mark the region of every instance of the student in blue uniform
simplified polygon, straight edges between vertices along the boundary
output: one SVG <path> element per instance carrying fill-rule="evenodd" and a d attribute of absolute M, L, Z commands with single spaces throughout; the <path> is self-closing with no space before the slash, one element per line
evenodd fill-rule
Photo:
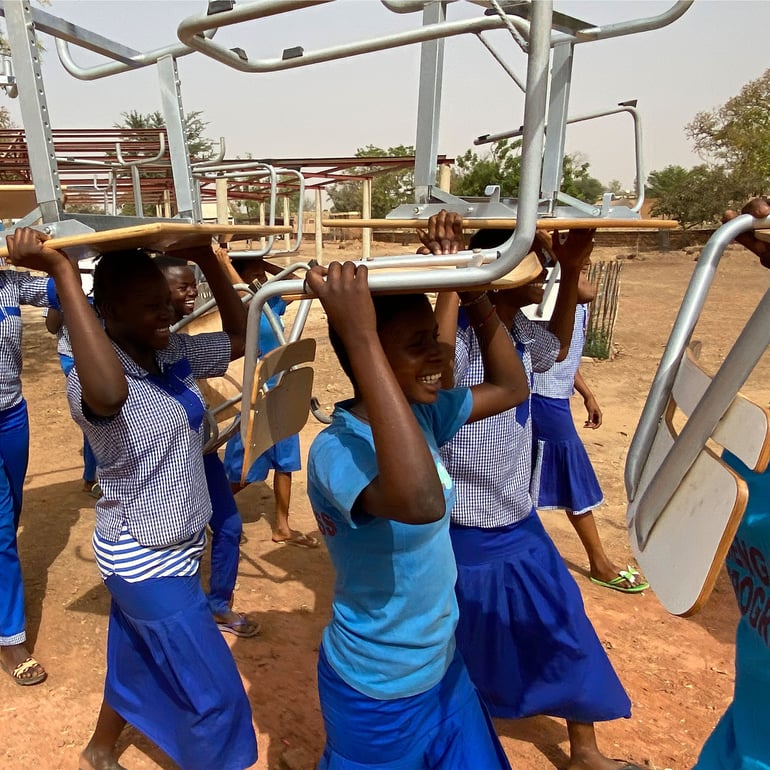
<path fill-rule="evenodd" d="M 54 283 L 49 278 L 35 277 L 25 271 L 0 269 L 0 577 L 0 667 L 20 685 L 35 685 L 47 678 L 44 669 L 29 653 L 26 642 L 23 581 L 16 537 L 22 506 L 22 495 L 29 454 L 29 426 L 27 408 L 21 389 L 22 351 L 22 323 L 20 305 L 30 305 L 38 307 L 58 307 Z"/>
<path fill-rule="evenodd" d="M 227 443 L 224 459 L 225 467 L 234 495 L 250 483 L 265 481 L 272 469 L 275 504 L 275 516 L 272 525 L 272 541 L 276 543 L 316 549 L 319 545 L 318 539 L 308 534 L 291 528 L 289 520 L 293 473 L 301 469 L 300 443 L 298 434 L 279 441 L 254 460 L 246 475 L 245 483 L 241 484 L 244 456 L 244 449 L 240 434 L 236 433 Z M 237 259 L 234 266 L 244 283 L 260 285 L 267 281 L 267 271 L 276 274 L 281 270 L 260 258 Z M 262 357 L 279 346 L 279 340 L 264 312 L 261 316 L 258 342 L 259 348 L 258 355 Z M 283 328 L 281 317 L 285 314 L 288 302 L 279 296 L 269 299 L 267 305 Z"/>
<path fill-rule="evenodd" d="M 518 375 L 515 350 L 496 317 L 477 305 L 469 308 L 470 319 L 482 340 L 487 371 L 486 380 L 472 389 L 441 390 L 441 374 L 447 353 L 438 340 L 433 312 L 425 295 L 370 296 L 365 267 L 332 262 L 325 281 L 320 267 L 311 269 L 306 282 L 321 301 L 328 316 L 332 344 L 354 387 L 354 399 L 336 405 L 331 424 L 313 441 L 308 460 L 308 493 L 337 574 L 330 622 L 324 631 L 318 666 L 319 691 L 327 738 L 319 770 L 458 770 L 465 768 L 500 770 L 510 767 L 454 643 L 457 607 L 453 589 L 456 573 L 448 532 L 449 512 L 455 499 L 451 482 L 437 450 L 466 422 L 509 408 L 526 396 L 526 382 Z"/>
<path fill-rule="evenodd" d="M 232 609 L 233 598 L 237 577 L 242 529 L 242 521 L 228 481 L 224 466 L 216 451 L 205 453 L 203 458 L 207 487 L 212 507 L 212 513 L 209 523 L 212 535 L 209 591 L 207 598 L 211 612 L 221 631 L 247 638 L 257 636 L 260 626 Z M 176 323 L 193 311 L 198 294 L 197 283 L 193 267 L 183 260 L 173 257 L 160 256 L 155 259 L 156 265 L 161 269 L 168 283 Z M 224 249 L 219 255 L 221 264 L 228 270 L 231 282 L 241 282 L 229 263 L 228 251 Z"/>
<path fill-rule="evenodd" d="M 229 649 L 212 618 L 197 573 L 211 507 L 206 487 L 202 453 L 203 402 L 194 378 L 223 375 L 231 358 L 242 355 L 245 336 L 245 310 L 209 247 L 189 250 L 180 255 L 201 266 L 218 303 L 225 331 L 193 337 L 168 333 L 173 316 L 168 283 L 145 251 L 115 252 L 102 257 L 94 275 L 94 302 L 105 324 L 103 329 L 87 302 L 68 257 L 45 246 L 41 233 L 24 228 L 7 239 L 13 263 L 52 274 L 68 324 L 76 368 L 68 376 L 68 398 L 72 415 L 87 435 L 96 456 L 103 494 L 96 506 L 95 557 L 111 599 L 104 698 L 94 734 L 80 757 L 80 770 L 118 770 L 114 746 L 127 721 L 162 748 L 184 770 L 242 770 L 256 762 L 257 753 L 249 703 Z"/>
<path fill-rule="evenodd" d="M 625 593 L 640 593 L 650 587 L 630 564 L 621 570 L 605 552 L 592 511 L 604 502 L 602 490 L 582 441 L 575 428 L 569 400 L 575 389 L 582 396 L 587 414 L 585 428 L 598 429 L 602 422 L 602 412 L 594 395 L 583 378 L 579 369 L 585 341 L 590 302 L 595 298 L 595 289 L 588 281 L 584 272 L 580 274 L 572 338 L 567 355 L 544 372 L 534 372 L 531 402 L 534 445 L 533 494 L 535 507 L 541 510 L 565 510 L 588 556 L 590 581 L 598 585 Z"/>
<path fill-rule="evenodd" d="M 580 592 L 534 510 L 531 495 L 532 434 L 529 393 L 518 407 L 461 429 L 441 450 L 441 456 L 457 488 L 457 502 L 451 516 L 450 533 L 458 570 L 457 590 L 459 617 L 456 639 L 473 681 L 494 718 L 515 718 L 546 714 L 566 719 L 570 744 L 569 770 L 639 770 L 635 765 L 603 756 L 596 742 L 594 722 L 630 716 L 630 702 L 584 610 Z M 481 307 L 494 307 L 519 352 L 521 377 L 530 385 L 533 371 L 544 371 L 567 354 L 571 338 L 580 269 L 591 250 L 592 231 L 572 231 L 563 245 L 555 236 L 552 248 L 561 264 L 562 278 L 556 306 L 548 329 L 527 320 L 519 308 L 542 300 L 542 277 L 524 286 L 486 295 Z M 473 327 L 457 329 L 453 372 L 455 385 L 470 387 L 485 377 L 481 343 Z M 443 294 L 436 309 L 442 336 L 450 338 L 457 328 L 457 300 Z M 470 247 L 495 248 L 508 238 L 509 232 L 489 229 L 475 234 Z M 431 233 L 424 242 L 433 247 L 437 236 Z"/>
<path fill-rule="evenodd" d="M 47 330 L 57 336 L 57 351 L 63 373 L 66 377 L 74 366 L 74 361 L 67 328 L 62 313 L 54 308 L 49 308 L 45 313 L 45 322 Z M 96 460 L 87 439 L 83 436 L 83 461 L 82 490 L 91 494 L 98 498 L 100 494 L 100 489 L 97 482 L 96 473 Z M 87 289 L 83 283 L 83 289 L 89 297 L 93 288 Z"/>

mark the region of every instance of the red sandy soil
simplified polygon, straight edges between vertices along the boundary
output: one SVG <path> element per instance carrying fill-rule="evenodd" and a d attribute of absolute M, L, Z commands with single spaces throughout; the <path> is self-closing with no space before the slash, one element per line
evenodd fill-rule
<path fill-rule="evenodd" d="M 50 673 L 43 685 L 21 689 L 6 676 L 0 677 L 0 770 L 76 770 L 78 754 L 94 727 L 103 682 L 108 600 L 92 557 L 93 499 L 80 490 L 80 434 L 69 416 L 53 338 L 46 333 L 40 311 L 26 308 L 24 390 L 31 412 L 31 455 L 19 541 L 27 587 L 28 632 L 35 654 Z M 598 726 L 600 745 L 607 755 L 628 758 L 654 770 L 691 768 L 702 744 L 731 698 L 733 682 L 733 640 L 737 613 L 731 588 L 723 572 L 704 611 L 688 620 L 665 613 L 652 591 L 629 597 L 589 583 L 585 556 L 563 513 L 547 512 L 542 517 L 580 586 L 591 619 L 633 702 L 633 718 Z M 237 497 L 248 542 L 243 545 L 235 607 L 260 621 L 263 631 L 256 640 L 228 637 L 252 704 L 261 755 L 256 769 L 310 770 L 321 753 L 324 737 L 315 683 L 316 647 L 329 614 L 332 573 L 326 549 L 308 550 L 271 543 L 269 522 L 273 504 L 269 485 L 252 485 Z M 604 488 L 607 503 L 595 514 L 608 552 L 622 565 L 630 559 L 625 526 L 624 460 L 649 384 L 694 265 L 691 254 L 672 252 L 635 255 L 624 264 L 615 341 L 619 354 L 610 362 L 587 362 L 582 369 L 605 411 L 601 430 L 582 433 Z M 728 249 L 695 336 L 703 341 L 702 362 L 712 369 L 718 364 L 769 281 L 767 273 L 740 247 Z M 549 769 L 566 766 L 568 746 L 564 723 L 540 716 L 520 722 L 500 721 L 497 726 L 513 768 Z M 327 409 L 349 391 L 329 349 L 321 309 L 312 310 L 305 333 L 319 338 L 315 392 Z M 131 770 L 176 767 L 155 747 L 131 729 L 122 738 L 120 762 Z M 295 527 L 318 535 L 305 493 L 304 472 L 296 475 L 291 519 Z M 770 400 L 767 362 L 761 362 L 744 391 L 763 405 Z M 311 418 L 301 435 L 304 452 L 322 426 Z M 327 259 L 355 256 L 352 246 L 327 252 Z M 581 430 L 584 414 L 579 398 L 572 404 Z M 614 259 L 619 252 L 605 248 L 595 259 Z M 375 253 L 393 253 L 401 247 L 380 245 Z"/>

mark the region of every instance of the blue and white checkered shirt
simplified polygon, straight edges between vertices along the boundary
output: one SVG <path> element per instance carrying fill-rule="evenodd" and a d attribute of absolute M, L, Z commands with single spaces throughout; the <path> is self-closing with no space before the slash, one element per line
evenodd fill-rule
<path fill-rule="evenodd" d="M 230 342 L 226 332 L 192 335 L 172 334 L 167 348 L 156 353 L 162 376 L 151 375 L 115 345 L 115 349 L 125 369 L 129 395 L 119 414 L 111 418 L 96 418 L 84 415 L 81 387 L 76 368 L 68 376 L 67 394 L 73 419 L 82 427 L 97 459 L 99 479 L 103 495 L 96 505 L 96 529 L 103 541 L 118 542 L 124 525 L 137 542 L 144 547 L 161 547 L 175 544 L 198 533 L 211 517 L 211 505 L 206 484 L 202 455 L 203 400 L 194 379 L 224 375 L 230 360 Z"/>
<path fill-rule="evenodd" d="M 20 309 L 21 304 L 39 307 L 58 306 L 54 281 L 46 277 L 36 277 L 27 272 L 4 269 L 0 271 L 0 412 L 15 406 L 22 401 L 21 379 L 22 361 L 22 323 Z"/>
<path fill-rule="evenodd" d="M 531 472 L 532 434 L 529 403 L 528 399 L 518 407 L 465 426 L 439 452 L 456 486 L 457 501 L 450 517 L 454 524 L 485 528 L 504 527 L 528 517 L 533 507 L 530 488 Z M 559 340 L 545 328 L 528 320 L 520 311 L 515 317 L 511 334 L 530 383 L 533 371 L 541 371 L 553 365 L 560 349 Z M 458 329 L 455 353 L 455 385 L 469 387 L 483 382 L 484 372 L 480 349 L 474 331 L 470 328 Z"/>
<path fill-rule="evenodd" d="M 555 363 L 551 368 L 544 372 L 534 374 L 532 392 L 542 396 L 557 399 L 569 399 L 574 391 L 574 383 L 575 375 L 580 365 L 585 339 L 589 313 L 587 304 L 578 304 L 576 308 L 572 339 L 568 353 L 564 360 Z M 542 325 L 546 322 L 537 322 Z"/>

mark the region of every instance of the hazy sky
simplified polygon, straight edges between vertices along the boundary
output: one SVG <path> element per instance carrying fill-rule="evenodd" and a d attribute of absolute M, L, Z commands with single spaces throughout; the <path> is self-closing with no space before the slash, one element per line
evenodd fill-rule
<path fill-rule="evenodd" d="M 257 157 L 349 155 L 368 143 L 384 147 L 415 142 L 419 45 L 271 74 L 242 74 L 196 52 L 179 60 L 185 111 L 203 110 L 209 137 L 226 137 L 228 157 L 250 153 Z M 637 98 L 643 119 L 645 164 L 648 172 L 675 163 L 688 167 L 698 162 L 683 129 L 698 111 L 717 107 L 770 67 L 766 32 L 770 29 L 770 3 L 765 0 L 697 0 L 682 18 L 662 30 L 577 46 L 570 109 L 572 115 L 611 107 L 621 101 Z M 439 151 L 453 157 L 471 147 L 475 136 L 520 126 L 522 115 L 522 94 L 477 39 L 468 35 L 447 39 Z M 217 41 L 244 48 L 253 59 L 279 57 L 283 49 L 301 44 L 306 51 L 419 26 L 421 14 L 395 15 L 375 0 L 338 0 L 327 5 L 220 30 Z M 51 39 L 45 36 L 44 78 L 54 127 L 107 127 L 120 120 L 120 112 L 132 109 L 147 112 L 161 108 L 155 68 L 151 67 L 87 83 L 74 79 L 60 65 Z M 176 42 L 176 28 L 182 19 L 205 12 L 205 0 L 53 0 L 45 10 L 138 50 L 147 51 Z M 631 121 L 626 114 L 568 128 L 568 151 L 583 151 L 591 165 L 591 173 L 605 183 L 614 178 L 630 186 L 634 169 Z M 657 15 L 673 3 L 656 0 L 557 0 L 555 9 L 598 24 Z M 526 59 L 506 31 L 485 33 L 523 80 Z M 482 9 L 462 0 L 449 5 L 448 18 L 478 16 Z M 100 62 L 97 56 L 76 48 L 73 55 L 82 67 Z M 20 123 L 17 103 L 10 103 L 11 114 Z"/>

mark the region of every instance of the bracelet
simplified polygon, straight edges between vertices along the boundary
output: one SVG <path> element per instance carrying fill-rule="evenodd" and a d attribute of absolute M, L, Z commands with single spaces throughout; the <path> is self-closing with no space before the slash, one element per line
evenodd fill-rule
<path fill-rule="evenodd" d="M 486 298 L 488 298 L 488 294 L 486 290 L 473 299 L 467 302 L 461 302 L 461 306 L 464 308 L 470 307 L 480 303 Z"/>

